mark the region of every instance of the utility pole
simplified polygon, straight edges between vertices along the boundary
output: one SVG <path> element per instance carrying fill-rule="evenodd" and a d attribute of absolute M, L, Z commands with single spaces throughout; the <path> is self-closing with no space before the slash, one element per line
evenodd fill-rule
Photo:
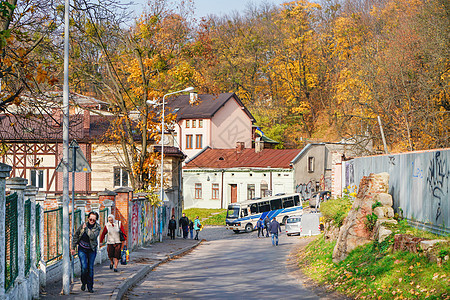
<path fill-rule="evenodd" d="M 70 256 L 69 233 L 69 160 L 69 85 L 68 81 L 69 75 L 69 4 L 70 0 L 65 0 L 65 14 L 64 37 L 64 74 L 63 97 L 63 115 L 64 113 L 63 122 L 63 259 L 63 280 L 62 294 L 66 295 L 70 295 Z"/>

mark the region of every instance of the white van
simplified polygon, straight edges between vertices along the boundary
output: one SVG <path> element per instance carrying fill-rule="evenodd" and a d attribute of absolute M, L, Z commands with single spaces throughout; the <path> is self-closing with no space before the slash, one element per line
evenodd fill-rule
<path fill-rule="evenodd" d="M 286 233 L 289 236 L 296 234 L 301 235 L 302 229 L 302 216 L 290 216 L 286 221 L 285 227 Z"/>

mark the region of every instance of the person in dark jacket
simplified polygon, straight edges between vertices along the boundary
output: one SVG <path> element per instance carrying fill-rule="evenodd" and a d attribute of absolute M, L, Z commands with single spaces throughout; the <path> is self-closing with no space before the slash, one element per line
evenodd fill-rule
<path fill-rule="evenodd" d="M 266 237 L 269 237 L 270 223 L 270 221 L 267 215 L 264 220 L 264 225 L 266 229 Z"/>
<path fill-rule="evenodd" d="M 275 217 L 272 220 L 271 224 L 270 222 L 270 230 L 272 237 L 272 242 L 273 246 L 278 246 L 278 233 L 281 232 L 281 228 L 279 223 L 277 221 Z"/>
<path fill-rule="evenodd" d="M 183 238 L 186 239 L 188 235 L 189 229 L 189 220 L 186 216 L 184 212 L 182 215 L 182 216 L 179 221 L 179 225 L 183 232 Z"/>
<path fill-rule="evenodd" d="M 191 221 L 189 223 L 189 231 L 190 239 L 193 239 L 194 238 L 193 234 L 194 230 L 194 223 L 195 222 Z"/>
<path fill-rule="evenodd" d="M 97 252 L 97 246 L 98 244 L 97 239 L 101 230 L 100 226 L 97 222 L 98 218 L 98 212 L 90 212 L 88 216 L 88 221 L 82 224 L 75 232 L 72 239 L 71 254 L 75 256 L 77 245 L 78 247 L 78 255 L 80 260 L 81 270 L 81 279 L 82 283 L 81 290 L 85 291 L 87 285 L 89 293 L 93 293 L 94 273 L 94 264 Z"/>
<path fill-rule="evenodd" d="M 264 227 L 265 229 L 264 223 L 262 218 L 260 218 L 257 222 L 256 227 L 258 230 L 258 238 L 259 238 L 261 234 L 262 236 L 263 238 L 264 236 Z"/>
<path fill-rule="evenodd" d="M 169 221 L 168 227 L 169 231 L 169 235 L 171 239 L 175 239 L 175 233 L 177 226 L 176 222 L 175 217 L 173 214 L 172 217 Z"/>

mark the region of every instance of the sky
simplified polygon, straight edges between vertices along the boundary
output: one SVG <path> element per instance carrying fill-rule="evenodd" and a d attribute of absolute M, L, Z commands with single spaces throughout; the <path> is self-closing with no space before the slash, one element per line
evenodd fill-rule
<path fill-rule="evenodd" d="M 228 14 L 234 11 L 238 11 L 240 13 L 244 12 L 248 3 L 252 3 L 257 5 L 264 2 L 273 3 L 278 5 L 284 2 L 288 2 L 288 0 L 194 0 L 195 10 L 195 15 L 197 19 L 210 14 L 220 15 Z M 135 15 L 139 15 L 142 11 L 144 6 L 148 0 L 131 0 L 137 4 L 134 5 Z"/>

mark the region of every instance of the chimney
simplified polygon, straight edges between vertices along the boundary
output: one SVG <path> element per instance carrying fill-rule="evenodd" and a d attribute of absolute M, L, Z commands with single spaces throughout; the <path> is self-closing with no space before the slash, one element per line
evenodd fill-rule
<path fill-rule="evenodd" d="M 257 137 L 255 141 L 255 153 L 259 153 L 260 152 L 264 149 L 264 141 L 262 141 L 261 137 Z"/>
<path fill-rule="evenodd" d="M 198 100 L 198 94 L 194 92 L 191 92 L 190 94 L 190 98 L 189 102 L 191 105 L 195 104 Z"/>
<path fill-rule="evenodd" d="M 236 153 L 238 154 L 242 153 L 242 152 L 245 148 L 245 142 L 237 142 L 236 145 Z"/>
<path fill-rule="evenodd" d="M 89 110 L 84 110 L 83 115 L 83 128 L 86 133 L 89 134 L 90 126 L 90 114 Z"/>

